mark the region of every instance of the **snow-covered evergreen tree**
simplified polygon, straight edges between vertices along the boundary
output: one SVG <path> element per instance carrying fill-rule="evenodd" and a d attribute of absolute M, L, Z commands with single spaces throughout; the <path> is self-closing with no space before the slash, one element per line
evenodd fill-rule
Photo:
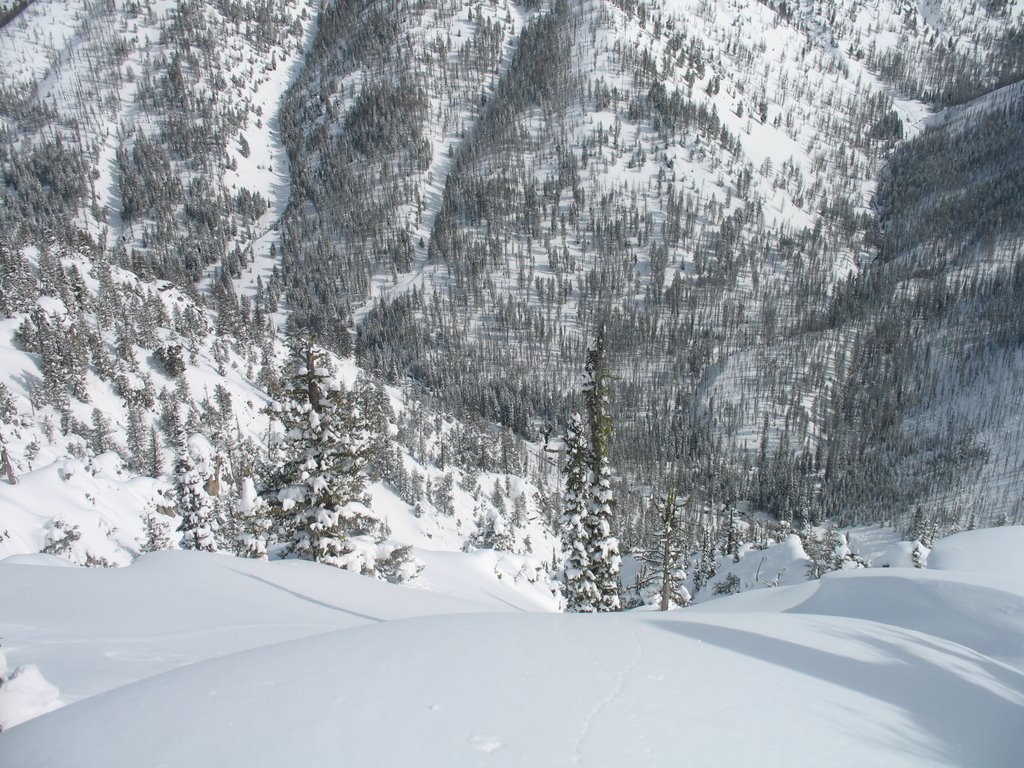
<path fill-rule="evenodd" d="M 177 530 L 181 534 L 180 545 L 182 549 L 188 549 L 212 552 L 217 551 L 216 536 L 218 525 L 213 503 L 205 488 L 205 481 L 192 456 L 184 432 L 180 430 L 177 441 L 177 459 L 175 469 L 175 483 L 178 513 L 181 518 Z"/>
<path fill-rule="evenodd" d="M 841 557 L 837 562 L 837 556 L 835 551 L 836 541 L 830 533 L 819 534 L 808 521 L 798 533 L 805 553 L 810 563 L 808 567 L 808 579 L 818 579 L 825 574 L 841 567 Z"/>
<path fill-rule="evenodd" d="M 152 477 L 160 477 L 163 473 L 163 464 L 159 434 L 155 426 L 151 426 L 149 434 L 149 444 L 147 450 L 147 474 Z"/>
<path fill-rule="evenodd" d="M 587 545 L 588 531 L 585 524 L 588 516 L 589 488 L 588 482 L 589 468 L 589 450 L 583 420 L 579 413 L 574 413 L 565 437 L 566 449 L 566 476 L 561 523 L 561 536 L 564 559 L 563 582 L 567 612 L 593 612 L 596 608 L 598 593 L 589 574 L 590 564 Z"/>
<path fill-rule="evenodd" d="M 132 470 L 141 474 L 146 471 L 146 459 L 147 437 L 145 425 L 145 414 L 140 398 L 134 397 L 126 399 L 127 411 L 127 422 L 125 434 L 127 451 L 126 462 Z"/>
<path fill-rule="evenodd" d="M 913 543 L 913 549 L 911 553 L 912 561 L 915 568 L 923 569 L 927 567 L 927 558 L 930 553 L 930 549 L 925 546 L 919 539 Z"/>
<path fill-rule="evenodd" d="M 566 561 L 564 579 L 568 612 L 617 611 L 621 609 L 618 578 L 621 565 L 618 542 L 612 531 L 614 497 L 612 492 L 609 460 L 612 419 L 608 413 L 608 380 L 603 326 L 588 353 L 583 379 L 583 390 L 587 414 L 586 435 L 580 417 L 576 414 L 567 436 L 567 455 L 565 503 L 562 526 L 562 538 Z"/>
<path fill-rule="evenodd" d="M 702 540 L 699 561 L 696 567 L 693 578 L 694 592 L 699 592 L 717 573 L 717 551 L 714 534 L 710 527 L 705 527 L 702 533 Z"/>
<path fill-rule="evenodd" d="M 172 539 L 169 531 L 168 518 L 154 511 L 150 511 L 143 517 L 143 528 L 144 538 L 140 543 L 140 552 L 145 553 L 169 549 L 173 547 Z"/>
<path fill-rule="evenodd" d="M 424 569 L 424 563 L 411 554 L 411 545 L 399 546 L 386 543 L 381 545 L 381 554 L 377 557 L 376 570 L 378 577 L 391 583 L 403 583 L 413 579 Z"/>
<path fill-rule="evenodd" d="M 611 474 L 609 462 L 611 437 L 611 418 L 608 412 L 609 402 L 608 369 L 605 346 L 604 326 L 600 326 L 595 342 L 588 351 L 584 374 L 583 389 L 590 431 L 590 489 L 586 525 L 588 531 L 587 544 L 590 571 L 599 594 L 597 611 L 617 611 L 621 609 L 619 594 L 619 573 L 621 566 L 618 539 L 612 532 L 614 498 L 611 488 Z"/>
<path fill-rule="evenodd" d="M 454 490 L 454 475 L 450 472 L 445 472 L 439 479 L 434 489 L 434 503 L 437 510 L 442 514 L 449 516 L 453 516 L 455 512 L 454 498 L 453 494 Z"/>
<path fill-rule="evenodd" d="M 368 560 L 356 552 L 351 541 L 353 536 L 379 537 L 382 528 L 367 507 L 365 460 L 366 431 L 362 426 L 355 400 L 332 375 L 326 353 L 310 339 L 291 342 L 290 373 L 283 382 L 283 392 L 278 414 L 285 430 L 280 452 L 282 459 L 274 474 L 267 499 L 273 509 L 284 518 L 289 551 L 301 558 L 357 570 L 373 570 L 373 557 Z"/>
<path fill-rule="evenodd" d="M 267 559 L 267 543 L 271 523 L 268 504 L 257 492 L 252 478 L 244 477 L 241 483 L 237 505 L 237 537 L 235 545 L 237 553 L 241 556 L 256 559 Z"/>
<path fill-rule="evenodd" d="M 478 503 L 474 520 L 476 529 L 467 542 L 476 549 L 491 549 L 499 551 L 511 551 L 515 542 L 515 537 L 503 508 L 499 507 L 492 510 L 488 510 Z"/>
<path fill-rule="evenodd" d="M 109 418 L 99 408 L 94 408 L 91 415 L 92 423 L 91 436 L 91 445 L 94 455 L 99 455 L 112 449 L 112 437 L 113 427 Z"/>
<path fill-rule="evenodd" d="M 922 508 L 919 504 L 915 509 L 911 521 L 910 529 L 908 535 L 910 541 L 920 541 L 927 546 L 927 522 Z"/>
<path fill-rule="evenodd" d="M 377 381 L 361 373 L 355 384 L 355 396 L 359 412 L 367 431 L 366 459 L 368 474 L 375 479 L 382 477 L 393 484 L 401 471 L 401 459 L 391 438 L 391 424 L 395 419 L 389 396 L 383 386 Z"/>
<path fill-rule="evenodd" d="M 730 504 L 727 508 L 728 521 L 726 533 L 726 538 L 724 550 L 725 554 L 732 556 L 734 562 L 738 562 L 739 558 L 739 549 L 743 542 L 743 535 L 740 527 L 739 518 L 735 507 Z"/>
<path fill-rule="evenodd" d="M 63 519 L 58 517 L 52 519 L 46 526 L 45 544 L 39 551 L 46 554 L 51 554 L 70 558 L 72 553 L 72 547 L 81 537 L 81 532 L 78 525 L 70 525 Z"/>

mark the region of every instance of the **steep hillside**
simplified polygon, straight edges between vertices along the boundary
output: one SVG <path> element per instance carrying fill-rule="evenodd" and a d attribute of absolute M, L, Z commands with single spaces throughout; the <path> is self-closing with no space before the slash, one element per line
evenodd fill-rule
<path fill-rule="evenodd" d="M 611 357 L 619 522 L 626 549 L 648 544 L 653 531 L 650 495 L 673 484 L 689 501 L 688 545 L 721 537 L 742 509 L 742 530 L 768 541 L 765 515 L 785 524 L 884 522 L 906 531 L 914 514 L 938 532 L 1020 518 L 1019 323 L 1019 145 L 1022 14 L 1017 4 L 846 0 L 797 4 L 748 0 L 529 0 L 340 0 L 317 7 L 303 0 L 100 2 L 34 0 L 0 27 L 0 306 L 4 362 L 3 433 L 14 474 L 54 473 L 68 457 L 132 487 L 133 524 L 110 512 L 108 545 L 79 545 L 74 557 L 124 562 L 140 545 L 143 522 L 186 442 L 206 471 L 229 453 L 235 498 L 243 497 L 242 478 L 274 462 L 264 405 L 279 397 L 285 362 L 281 333 L 312 334 L 341 356 L 340 379 L 351 392 L 360 367 L 396 387 L 386 430 L 401 445 L 372 487 L 384 542 L 419 545 L 430 524 L 445 529 L 443 550 L 496 544 L 529 559 L 549 560 L 557 508 L 559 438 L 574 407 L 585 346 L 605 325 Z M 10 551 L 39 548 L 64 535 L 23 500 L 11 502 L 39 519 L 8 528 Z"/>
<path fill-rule="evenodd" d="M 47 551 L 87 565 L 126 565 L 142 551 L 178 546 L 182 460 L 194 465 L 220 521 L 218 548 L 251 555 L 283 545 L 284 517 L 258 533 L 256 550 L 243 547 L 257 490 L 264 494 L 276 461 L 272 451 L 286 436 L 273 405 L 283 399 L 282 381 L 290 374 L 283 343 L 278 221 L 291 195 L 291 171 L 280 141 L 278 112 L 282 94 L 299 73 L 317 24 L 317 12 L 305 3 L 31 3 L 0 31 L 2 205 L 0 209 L 0 359 L 0 441 L 4 449 L 0 554 Z M 413 391 L 385 390 L 349 359 L 333 359 L 333 383 L 353 401 L 364 419 L 375 413 L 369 496 L 376 531 L 351 566 L 398 580 L 426 565 L 423 584 L 449 569 L 442 559 L 412 556 L 404 573 L 375 567 L 407 546 L 445 552 L 494 547 L 489 576 L 523 583 L 546 582 L 554 548 L 549 465 L 506 432 L 470 418 L 456 423 Z"/>
<path fill-rule="evenodd" d="M 218 335 L 207 310 L 167 284 L 150 284 L 104 262 L 51 254 L 42 265 L 60 298 L 43 296 L 32 310 L 0 323 L 0 361 L 7 378 L 0 385 L 0 443 L 4 451 L 4 482 L 0 483 L 0 556 L 43 551 L 87 565 L 126 565 L 142 552 L 179 546 L 181 466 L 183 455 L 194 465 L 220 526 L 216 539 L 219 550 L 255 556 L 245 542 L 256 489 L 263 490 L 276 466 L 272 458 L 286 436 L 275 404 L 286 400 L 279 382 L 290 374 L 285 349 L 271 336 L 254 343 Z M 412 393 L 385 389 L 349 360 L 333 360 L 334 378 L 342 392 L 350 393 L 374 438 L 353 434 L 369 455 L 369 506 L 382 526 L 374 541 L 366 540 L 364 571 L 399 547 L 443 552 L 495 548 L 490 577 L 546 585 L 553 556 L 551 478 L 546 462 L 507 434 L 483 424 L 454 423 Z M 444 574 L 448 566 L 423 554 L 404 572 L 377 571 L 379 578 L 406 579 L 427 564 L 420 581 L 430 584 L 433 568 Z M 264 548 L 275 551 L 289 539 L 285 517 L 255 532 Z"/>
<path fill-rule="evenodd" d="M 315 9 L 303 2 L 146 3 L 52 2 L 37 0 L 5 28 L 0 65 L 3 81 L 4 170 L 7 183 L 5 228 L 18 244 L 20 227 L 70 240 L 69 228 L 110 252 L 113 262 L 136 272 L 190 284 L 202 278 L 205 268 L 216 263 L 228 277 L 235 277 L 262 250 L 257 242 L 287 201 L 288 170 L 273 118 L 281 91 L 291 81 L 314 23 Z"/>
<path fill-rule="evenodd" d="M 369 37 L 362 24 L 324 24 L 312 57 L 284 112 L 303 133 L 285 133 L 294 168 L 302 168 L 286 227 L 286 295 L 296 313 L 315 328 L 341 322 L 357 326 L 357 355 L 391 379 L 410 373 L 453 407 L 474 411 L 532 437 L 561 425 L 572 407 L 579 361 L 598 323 L 607 324 L 617 383 L 615 462 L 628 484 L 641 489 L 679 478 L 715 502 L 748 498 L 784 518 L 899 519 L 917 503 L 934 505 L 971 464 L 912 435 L 894 454 L 889 449 L 850 450 L 874 440 L 876 413 L 853 418 L 845 411 L 878 410 L 877 421 L 903 420 L 880 400 L 876 409 L 865 400 L 864 389 L 892 391 L 885 374 L 861 381 L 865 355 L 877 348 L 873 319 L 843 309 L 851 292 L 871 290 L 868 267 L 882 243 L 872 203 L 888 155 L 903 137 L 917 133 L 927 109 L 898 93 L 947 102 L 1021 76 L 1016 37 L 1020 28 L 1018 9 L 974 7 L 969 13 L 952 4 L 816 4 L 799 10 L 756 3 L 545 3 L 516 13 L 518 6 L 500 3 L 338 3 L 334 16 L 367 20 L 388 8 L 388 36 Z M 626 499 L 626 538 L 643 537 L 639 499 Z M 900 67 L 935 72 L 934 81 L 909 88 Z M 935 479 L 928 488 L 903 490 L 925 462 Z M 971 436 L 948 437 L 958 452 L 984 453 Z M 378 80 L 408 82 L 404 95 L 379 92 Z M 985 521 L 1014 507 L 981 505 L 972 512 Z"/>
<path fill-rule="evenodd" d="M 872 445 L 851 446 L 848 450 L 873 451 L 878 458 L 877 472 L 893 475 L 893 495 L 906 508 L 922 502 L 943 527 L 966 521 L 982 523 L 1021 515 L 1022 440 L 1024 427 L 1020 414 L 1022 349 L 1021 316 L 1024 225 L 1018 213 L 1024 190 L 1024 170 L 1019 149 L 1024 138 L 1024 89 L 1020 82 L 929 120 L 923 133 L 897 149 L 885 171 L 876 198 L 882 218 L 879 257 L 867 270 L 860 286 L 844 295 L 842 309 L 868 322 L 857 366 L 862 381 L 851 386 L 852 400 L 844 418 L 844 428 L 855 435 L 857 423 L 869 422 Z M 895 463 L 899 475 L 881 466 Z"/>

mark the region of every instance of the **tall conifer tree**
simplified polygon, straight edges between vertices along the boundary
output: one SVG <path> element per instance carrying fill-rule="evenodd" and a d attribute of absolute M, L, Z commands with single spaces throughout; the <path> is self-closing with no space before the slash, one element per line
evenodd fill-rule
<path fill-rule="evenodd" d="M 380 523 L 369 513 L 366 486 L 365 457 L 366 431 L 361 425 L 354 397 L 348 395 L 330 373 L 326 353 L 310 339 L 292 342 L 290 362 L 291 373 L 283 383 L 283 400 L 279 414 L 285 429 L 281 466 L 277 469 L 273 491 L 268 500 L 277 513 L 283 516 L 291 540 L 289 549 L 301 558 L 343 567 L 356 564 L 357 560 L 349 557 L 352 550 L 350 536 L 362 534 L 380 535 Z"/>
<path fill-rule="evenodd" d="M 589 488 L 589 448 L 585 426 L 579 413 L 573 413 L 566 436 L 566 478 L 561 525 L 562 546 L 564 555 L 564 588 L 567 610 L 571 612 L 594 612 L 598 595 L 589 574 L 589 563 L 585 522 L 588 516 Z"/>
<path fill-rule="evenodd" d="M 582 434 L 582 419 L 576 417 L 568 435 L 566 507 L 562 528 L 563 550 L 567 553 L 565 578 L 567 610 L 571 612 L 600 612 L 620 610 L 619 575 L 621 564 L 618 541 L 613 534 L 614 495 L 612 491 L 609 458 L 612 426 L 609 409 L 609 390 L 604 329 L 601 325 L 594 343 L 588 350 L 583 379 L 583 391 L 587 416 L 586 435 Z"/>

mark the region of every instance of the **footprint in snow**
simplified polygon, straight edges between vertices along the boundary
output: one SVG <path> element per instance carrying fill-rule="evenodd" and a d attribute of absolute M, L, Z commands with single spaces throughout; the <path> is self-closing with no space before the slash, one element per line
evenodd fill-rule
<path fill-rule="evenodd" d="M 481 752 L 490 753 L 502 748 L 502 743 L 498 740 L 492 737 L 476 735 L 472 738 L 470 744 L 476 749 Z"/>

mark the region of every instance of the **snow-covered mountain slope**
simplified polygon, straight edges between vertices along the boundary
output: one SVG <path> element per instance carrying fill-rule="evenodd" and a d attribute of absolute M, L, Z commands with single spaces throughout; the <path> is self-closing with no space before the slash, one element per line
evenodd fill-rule
<path fill-rule="evenodd" d="M 911 460 L 908 481 L 925 491 L 920 495 L 937 518 L 974 518 L 980 522 L 1020 514 L 1020 480 L 1024 466 L 1021 448 L 1024 426 L 1019 406 L 1021 370 L 1021 246 L 1024 228 L 1019 212 L 1024 170 L 1019 147 L 1024 137 L 1024 84 L 1024 80 L 931 117 L 922 133 L 895 149 L 875 196 L 881 217 L 880 257 L 869 269 L 874 307 L 867 312 L 877 328 L 868 338 L 886 350 L 867 365 L 888 368 L 890 381 L 898 382 L 896 411 L 903 417 L 894 443 L 916 441 L 926 448 Z M 948 466 L 958 479 L 947 483 L 933 458 L 943 454 L 952 459 Z M 876 386 L 868 396 L 876 401 L 880 393 Z"/>
<path fill-rule="evenodd" d="M 54 171 L 69 175 L 54 192 L 63 197 L 71 223 L 140 273 L 197 281 L 207 266 L 216 265 L 234 278 L 270 249 L 265 236 L 289 200 L 289 171 L 276 120 L 277 104 L 296 74 L 315 24 L 316 8 L 305 2 L 178 3 L 168 0 L 140 3 L 55 2 L 36 0 L 0 32 L 0 78 L 8 98 L 0 114 L 0 124 L 13 142 L 5 160 L 16 168 L 22 159 L 66 152 L 70 167 Z M 48 229 L 61 225 L 38 211 L 27 214 Z M 12 202 L 31 205 L 31 192 L 20 185 Z"/>
<path fill-rule="evenodd" d="M 227 523 L 218 542 L 222 550 L 237 551 L 235 535 L 228 530 L 239 522 L 247 479 L 265 473 L 268 444 L 280 438 L 281 426 L 269 418 L 272 382 L 287 374 L 280 341 L 268 334 L 255 344 L 236 337 L 234 346 L 214 332 L 214 319 L 195 299 L 165 283 L 149 283 L 108 264 L 98 267 L 79 257 L 51 258 L 39 257 L 58 286 L 73 276 L 81 290 L 63 290 L 68 302 L 42 297 L 32 313 L 1 322 L 8 338 L 0 343 L 0 358 L 9 377 L 2 384 L 0 439 L 11 474 L 0 481 L 0 556 L 45 551 L 88 565 L 127 565 L 143 551 L 177 547 L 179 539 L 174 467 L 181 449 L 172 436 L 180 424 L 189 436 L 189 453 L 204 478 L 218 476 L 219 493 L 212 499 Z M 550 581 L 556 546 L 552 531 L 551 472 L 546 460 L 507 433 L 482 425 L 457 423 L 433 409 L 412 392 L 370 387 L 383 410 L 375 428 L 387 459 L 387 471 L 377 468 L 368 489 L 372 513 L 382 524 L 383 547 L 410 546 L 423 553 L 421 583 L 448 592 L 446 576 L 463 568 L 486 573 L 499 592 L 502 579 L 521 586 L 521 594 L 554 605 Z M 350 359 L 335 359 L 336 379 L 345 389 L 362 391 L 368 376 Z M 68 395 L 77 386 L 82 397 Z M 113 317 L 114 329 L 103 330 Z M 442 553 L 456 554 L 452 563 Z"/>
<path fill-rule="evenodd" d="M 317 35 L 316 51 L 285 103 L 286 142 L 296 170 L 296 196 L 285 220 L 286 290 L 297 317 L 324 330 L 344 316 L 357 326 L 357 351 L 370 366 L 388 376 L 414 375 L 456 408 L 472 409 L 528 435 L 571 410 L 579 360 L 598 323 L 606 323 L 615 375 L 616 453 L 622 474 L 644 488 L 675 472 L 713 498 L 751 480 L 742 463 L 756 464 L 763 476 L 740 493 L 781 514 L 880 519 L 885 509 L 925 504 L 937 517 L 965 463 L 913 436 L 894 449 L 849 444 L 880 440 L 846 404 L 868 395 L 858 389 L 877 319 L 869 312 L 846 313 L 850 287 L 863 290 L 879 241 L 873 202 L 881 169 L 900 140 L 918 132 L 929 109 L 921 100 L 949 103 L 1019 78 L 1023 71 L 1014 43 L 1019 14 L 1013 7 L 854 2 L 802 5 L 725 0 L 713 3 L 553 2 L 521 6 L 499 3 L 339 3 Z M 996 493 L 955 514 L 987 521 L 1018 512 Z M 376 39 L 366 31 L 373 13 L 388 15 L 388 33 Z M 908 86 L 904 70 L 930 69 L 934 78 Z M 873 479 L 900 452 L 889 482 Z M 923 489 L 912 478 L 925 472 L 938 480 Z M 868 390 L 892 388 L 882 371 Z M 459 130 L 439 147 L 436 140 L 456 122 Z M 350 26 L 335 20 L 347 13 L 361 21 Z M 825 471 L 829 458 L 846 470 Z M 402 94 L 387 88 L 398 77 Z"/>
<path fill-rule="evenodd" d="M 243 478 L 259 473 L 273 429 L 265 411 L 283 368 L 278 219 L 290 199 L 292 171 L 280 140 L 279 99 L 301 70 L 318 22 L 318 10 L 307 3 L 55 3 L 39 0 L 0 30 L 0 63 L 3 188 L 0 235 L 0 381 L 1 437 L 12 480 L 0 490 L 6 515 L 0 523 L 0 554 L 55 550 L 79 563 L 122 565 L 177 526 L 171 489 L 177 425 L 182 422 L 203 475 L 224 468 L 222 501 L 230 507 L 241 494 Z M 536 577 L 538 564 L 552 559 L 551 537 L 548 464 L 506 432 L 470 418 L 455 423 L 409 390 L 385 395 L 396 414 L 379 439 L 400 444 L 390 475 L 371 485 L 374 508 L 396 543 L 447 551 L 488 543 L 497 525 L 504 547 L 529 557 L 492 570 Z M 350 359 L 336 360 L 343 385 L 351 389 L 365 373 Z"/>
<path fill-rule="evenodd" d="M 584 3 L 343 0 L 316 8 L 307 3 L 60 3 L 36 0 L 0 31 L 4 186 L 0 257 L 5 275 L 4 314 L 16 323 L 59 287 L 41 276 L 47 250 L 78 261 L 84 281 L 99 260 L 132 272 L 155 292 L 154 275 L 207 293 L 224 346 L 288 319 L 345 353 L 355 325 L 360 362 L 396 383 L 409 374 L 438 394 L 446 408 L 500 422 L 525 436 L 558 425 L 572 406 L 582 349 L 600 322 L 607 323 L 615 371 L 616 453 L 620 473 L 640 493 L 674 474 L 712 499 L 739 494 L 778 515 L 883 519 L 923 504 L 944 526 L 1019 514 L 1012 494 L 957 492 L 958 478 L 979 468 L 997 484 L 996 457 L 1021 454 L 1018 432 L 1002 440 L 975 438 L 989 416 L 966 414 L 952 436 L 934 434 L 949 405 L 931 402 L 923 418 L 903 402 L 886 363 L 873 365 L 882 319 L 862 302 L 879 241 L 872 204 L 881 168 L 900 139 L 917 132 L 928 107 L 960 101 L 1020 78 L 1018 5 L 834 1 L 799 5 L 742 0 Z M 644 535 L 638 496 L 623 504 L 626 530 Z M 143 341 L 159 320 L 135 322 Z M 99 361 L 78 361 L 105 379 Z M 879 401 L 877 420 L 860 412 Z"/>
<path fill-rule="evenodd" d="M 1017 726 L 1024 711 L 1024 672 L 1022 651 L 1024 592 L 1017 571 L 1002 571 L 1022 544 L 1022 528 L 1006 528 L 998 538 L 979 531 L 946 540 L 959 571 L 897 571 L 829 576 L 815 583 L 727 598 L 700 608 L 664 614 L 637 612 L 614 616 L 554 616 L 472 612 L 472 606 L 417 601 L 430 596 L 336 574 L 332 588 L 306 580 L 313 565 L 282 564 L 223 569 L 208 555 L 197 572 L 188 553 L 140 562 L 115 574 L 129 584 L 161 572 L 200 592 L 209 568 L 252 578 L 218 579 L 202 626 L 214 629 L 216 602 L 235 590 L 244 602 L 271 589 L 283 612 L 359 626 L 214 658 L 82 700 L 0 734 L 0 761 L 17 766 L 193 765 L 333 764 L 528 765 L 711 764 L 818 766 L 825 755 L 830 765 L 1009 766 L 1018 762 Z M 163 627 L 170 618 L 153 607 L 130 638 L 107 636 L 110 657 L 140 646 L 150 655 L 183 642 Z M 2 616 L 22 622 L 55 570 L 3 563 L 3 571 L 24 569 L 18 589 L 5 594 Z M 51 619 L 51 644 L 98 643 L 88 623 L 59 613 Z M 105 590 L 81 588 L 78 608 L 87 616 L 104 611 Z M 226 613 L 226 630 L 247 614 L 244 605 Z M 399 620 L 367 623 L 337 609 Z M 204 636 L 212 649 L 222 638 L 215 632 Z M 188 640 L 201 649 L 204 635 Z M 141 712 L 174 714 L 141 718 Z"/>

